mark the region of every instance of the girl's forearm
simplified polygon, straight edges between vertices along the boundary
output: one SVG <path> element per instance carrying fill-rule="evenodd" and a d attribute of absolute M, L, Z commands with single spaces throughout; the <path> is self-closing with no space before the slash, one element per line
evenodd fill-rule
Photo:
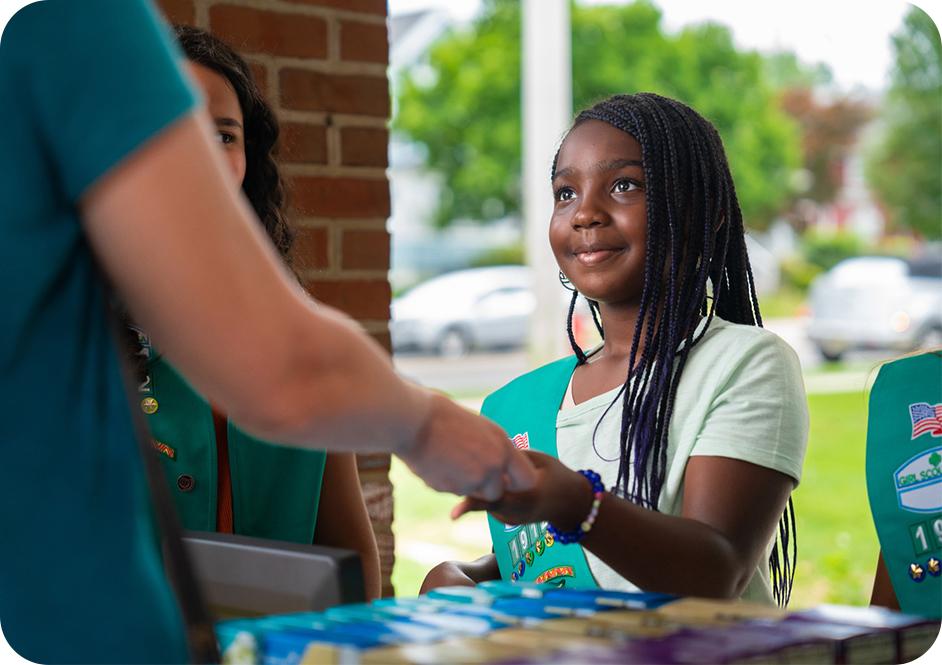
<path fill-rule="evenodd" d="M 740 596 L 754 569 L 737 552 L 730 540 L 711 526 L 692 519 L 665 514 L 643 508 L 623 499 L 606 494 L 601 504 L 595 524 L 582 541 L 583 546 L 628 580 L 644 590 L 695 596 L 728 598 Z"/>

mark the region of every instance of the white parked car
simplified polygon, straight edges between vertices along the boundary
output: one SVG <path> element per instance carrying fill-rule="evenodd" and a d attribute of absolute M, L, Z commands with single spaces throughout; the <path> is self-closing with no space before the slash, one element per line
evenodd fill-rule
<path fill-rule="evenodd" d="M 844 260 L 814 281 L 810 293 L 811 314 L 807 332 L 810 339 L 826 359 L 837 360 L 848 350 L 863 348 L 889 349 L 905 352 L 918 348 L 942 344 L 942 254 L 926 254 L 910 261 L 892 257 L 861 257 Z"/>
<path fill-rule="evenodd" d="M 420 284 L 393 301 L 390 328 L 394 350 L 430 351 L 449 356 L 460 356 L 472 349 L 497 349 L 518 347 L 525 344 L 528 333 L 529 319 L 535 307 L 535 299 L 530 288 L 529 269 L 523 266 L 500 266 L 463 270 L 445 274 Z"/>

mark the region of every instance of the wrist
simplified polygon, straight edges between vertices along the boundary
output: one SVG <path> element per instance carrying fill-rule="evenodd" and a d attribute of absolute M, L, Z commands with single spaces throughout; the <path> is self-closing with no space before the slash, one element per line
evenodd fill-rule
<path fill-rule="evenodd" d="M 583 487 L 587 488 L 589 495 L 589 504 L 588 511 L 582 513 L 581 519 L 574 525 L 570 522 L 551 522 L 548 528 L 549 532 L 562 544 L 579 543 L 585 538 L 592 529 L 598 516 L 605 491 L 599 474 L 591 470 L 580 470 L 577 475 L 583 480 Z M 586 505 L 581 501 L 572 501 L 574 505 Z M 565 517 L 571 519 L 573 514 L 578 514 L 573 511 Z M 586 490 L 581 493 L 585 494 Z"/>
<path fill-rule="evenodd" d="M 415 456 L 420 455 L 428 436 L 436 401 L 444 399 L 441 395 L 407 382 L 403 381 L 403 385 L 406 389 L 404 395 L 404 405 L 403 409 L 407 424 L 408 435 L 399 444 L 398 449 L 394 451 L 397 455 L 407 461 Z"/>
<path fill-rule="evenodd" d="M 580 472 L 570 470 L 566 490 L 555 493 L 557 507 L 549 516 L 548 521 L 560 531 L 572 531 L 578 528 L 590 512 L 594 498 L 593 487 Z"/>

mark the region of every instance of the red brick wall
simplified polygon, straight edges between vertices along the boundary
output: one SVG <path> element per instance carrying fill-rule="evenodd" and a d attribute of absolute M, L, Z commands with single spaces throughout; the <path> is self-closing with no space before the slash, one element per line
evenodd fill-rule
<path fill-rule="evenodd" d="M 239 51 L 252 66 L 260 86 L 281 120 L 282 134 L 279 157 L 289 188 L 293 224 L 298 234 L 294 263 L 311 295 L 355 317 L 387 350 L 390 291 L 387 275 L 389 264 L 389 237 L 384 224 L 390 212 L 389 187 L 385 171 L 388 139 L 386 123 L 390 111 L 389 90 L 386 72 L 388 53 L 385 0 L 156 0 L 168 19 L 209 29 Z M 393 592 L 389 580 L 393 563 L 392 494 L 388 478 L 389 456 L 369 455 L 359 458 L 361 481 L 378 541 L 383 566 L 385 594 Z"/>

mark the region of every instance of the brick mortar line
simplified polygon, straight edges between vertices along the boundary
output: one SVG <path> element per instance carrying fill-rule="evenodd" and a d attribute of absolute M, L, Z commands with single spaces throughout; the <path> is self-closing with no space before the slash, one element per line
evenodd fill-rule
<path fill-rule="evenodd" d="M 264 64 L 276 74 L 282 69 L 294 69 L 317 73 L 344 76 L 359 76 L 371 78 L 382 78 L 388 80 L 386 66 L 378 63 L 359 61 L 339 60 L 332 60 L 328 51 L 328 58 L 310 58 L 275 55 L 271 53 L 240 51 L 240 55 L 248 61 Z"/>
<path fill-rule="evenodd" d="M 212 0 L 194 0 L 194 22 L 197 26 L 209 31 L 209 8 L 212 3 Z"/>
<path fill-rule="evenodd" d="M 331 276 L 337 276 L 342 270 L 342 261 L 343 257 L 341 243 L 342 232 L 334 226 L 327 228 L 329 261 L 328 264 L 330 268 Z"/>
<path fill-rule="evenodd" d="M 338 54 L 338 60 L 329 60 L 330 52 L 327 59 L 304 58 L 264 54 L 272 59 L 275 65 L 280 69 L 288 68 L 320 73 L 353 76 L 361 76 L 377 78 L 387 78 L 387 65 L 360 61 L 340 60 Z"/>
<path fill-rule="evenodd" d="M 341 129 L 332 124 L 328 126 L 326 132 L 327 154 L 327 166 L 333 168 L 339 168 L 343 167 L 342 160 L 342 152 Z"/>
<path fill-rule="evenodd" d="M 388 119 L 380 116 L 368 116 L 353 114 L 343 114 L 324 111 L 308 111 L 292 109 L 280 109 L 278 115 L 280 121 L 306 123 L 318 125 L 327 125 L 329 118 L 330 124 L 339 128 L 356 127 L 388 129 Z"/>
<path fill-rule="evenodd" d="M 274 0 L 202 0 L 208 8 L 214 5 L 231 5 L 284 13 L 315 16 L 327 19 L 332 18 L 355 21 L 368 24 L 379 25 L 386 25 L 386 16 L 376 14 L 326 7 L 322 7 L 291 3 Z"/>
<path fill-rule="evenodd" d="M 348 177 L 366 180 L 387 180 L 387 174 L 385 169 L 376 167 L 366 167 L 331 165 L 287 163 L 281 162 L 279 166 L 282 174 L 287 176 L 316 177 L 322 176 L 331 177 Z"/>
<path fill-rule="evenodd" d="M 295 218 L 292 223 L 295 228 L 314 229 L 337 227 L 343 230 L 386 230 L 387 218 L 378 217 L 374 218 L 345 218 L 313 217 L 308 216 Z"/>
<path fill-rule="evenodd" d="M 374 270 L 360 269 L 341 269 L 338 263 L 336 267 L 320 269 L 308 269 L 300 271 L 300 277 L 304 280 L 308 280 L 315 281 L 320 280 L 344 282 L 357 281 L 371 281 L 384 282 L 388 281 L 388 271 L 378 269 Z M 329 250 L 331 260 L 336 251 L 331 247 Z"/>
<path fill-rule="evenodd" d="M 341 37 L 340 21 L 333 17 L 327 18 L 327 60 L 338 65 L 341 61 L 341 47 L 340 43 Z"/>
<path fill-rule="evenodd" d="M 389 333 L 389 328 L 388 321 L 382 320 L 367 320 L 358 322 L 365 331 L 372 333 Z"/>

